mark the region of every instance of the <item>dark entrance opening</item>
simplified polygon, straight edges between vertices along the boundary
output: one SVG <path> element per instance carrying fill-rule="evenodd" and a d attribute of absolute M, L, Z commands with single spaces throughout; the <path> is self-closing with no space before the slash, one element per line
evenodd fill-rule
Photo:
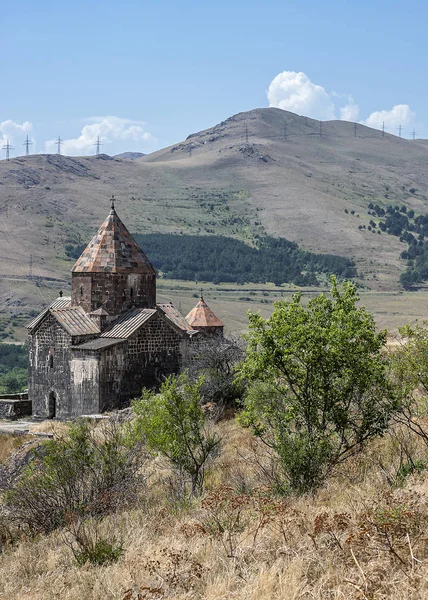
<path fill-rule="evenodd" d="M 52 419 L 56 417 L 56 398 L 55 394 L 52 390 L 49 395 L 48 404 L 48 419 Z"/>

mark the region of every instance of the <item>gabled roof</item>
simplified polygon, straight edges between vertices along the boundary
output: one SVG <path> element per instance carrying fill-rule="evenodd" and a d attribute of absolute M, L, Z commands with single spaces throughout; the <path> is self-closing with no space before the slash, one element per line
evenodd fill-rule
<path fill-rule="evenodd" d="M 172 323 L 182 330 L 188 332 L 196 332 L 189 324 L 184 317 L 172 303 L 171 301 L 167 303 L 162 303 L 156 305 L 166 316 Z"/>
<path fill-rule="evenodd" d="M 113 205 L 109 215 L 76 262 L 72 270 L 73 273 L 95 273 L 99 272 L 106 273 L 132 273 L 155 274 L 155 270 L 146 256 L 118 216 Z"/>
<path fill-rule="evenodd" d="M 156 314 L 156 309 L 138 309 L 134 308 L 122 315 L 107 329 L 101 335 L 102 338 L 128 338 L 134 334 L 142 325 Z"/>
<path fill-rule="evenodd" d="M 71 302 L 71 297 L 59 297 L 52 302 L 49 306 L 40 313 L 31 321 L 25 327 L 30 330 L 34 329 L 42 320 L 49 311 L 49 309 L 54 308 L 64 308 L 69 306 Z"/>
<path fill-rule="evenodd" d="M 88 335 L 97 334 L 101 332 L 95 322 L 90 318 L 80 306 L 74 307 L 70 307 L 71 298 L 67 297 L 60 297 L 53 302 L 26 326 L 30 331 L 34 330 L 48 314 L 51 314 L 58 322 L 71 336 Z"/>
<path fill-rule="evenodd" d="M 202 296 L 194 308 L 190 311 L 186 317 L 186 321 L 189 323 L 192 328 L 205 327 L 224 327 L 224 323 L 220 320 L 208 306 L 204 300 Z"/>
<path fill-rule="evenodd" d="M 51 308 L 49 310 L 54 317 L 59 323 L 70 335 L 74 336 L 96 334 L 100 334 L 100 329 L 96 324 L 85 312 L 81 306 L 76 307 L 58 308 Z"/>

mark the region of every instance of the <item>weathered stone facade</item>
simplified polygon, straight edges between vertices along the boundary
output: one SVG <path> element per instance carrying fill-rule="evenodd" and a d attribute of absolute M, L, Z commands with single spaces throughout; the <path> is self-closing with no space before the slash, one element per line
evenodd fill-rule
<path fill-rule="evenodd" d="M 149 261 L 120 220 L 113 206 L 110 214 L 74 266 L 72 273 L 72 298 L 59 298 L 29 324 L 29 397 L 33 405 L 33 414 L 45 418 L 70 418 L 85 414 L 94 414 L 125 405 L 130 399 L 140 395 L 142 387 L 157 387 L 167 375 L 177 372 L 187 364 L 190 347 L 199 333 L 197 326 L 192 326 L 170 303 L 156 305 L 156 274 Z M 206 334 L 222 335 L 223 323 L 219 321 L 201 298 L 196 308 L 199 320 L 206 314 L 210 323 L 203 322 Z"/>
<path fill-rule="evenodd" d="M 72 277 L 73 281 L 71 301 L 74 306 L 81 306 L 88 313 L 102 307 L 111 315 L 118 315 L 122 312 L 133 307 L 150 308 L 156 306 L 156 282 L 154 274 L 149 274 L 73 273 Z"/>

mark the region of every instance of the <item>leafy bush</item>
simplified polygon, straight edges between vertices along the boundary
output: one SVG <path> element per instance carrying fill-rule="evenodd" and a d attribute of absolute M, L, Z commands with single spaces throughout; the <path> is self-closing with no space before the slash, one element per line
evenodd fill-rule
<path fill-rule="evenodd" d="M 419 325 L 413 326 L 407 325 L 399 329 L 402 344 L 391 354 L 392 378 L 401 403 L 401 410 L 394 416 L 394 420 L 400 424 L 405 426 L 419 437 L 428 447 L 428 426 L 426 422 L 428 411 L 428 332 L 426 328 Z"/>
<path fill-rule="evenodd" d="M 209 462 L 217 453 L 220 442 L 220 437 L 211 431 L 201 407 L 201 389 L 203 385 L 203 378 L 191 383 L 186 373 L 178 377 L 170 376 L 162 385 L 159 394 L 145 389 L 140 400 L 136 401 L 133 406 L 136 420 L 134 433 L 138 439 L 142 439 L 154 451 L 167 458 L 175 469 L 180 477 L 190 477 L 192 494 L 198 494 L 202 491 L 206 467 Z"/>
<path fill-rule="evenodd" d="M 333 277 L 331 298 L 321 295 L 311 300 L 306 307 L 302 305 L 300 293 L 289 302 L 276 302 L 273 314 L 265 321 L 259 314 L 249 313 L 249 330 L 246 357 L 240 369 L 240 375 L 252 383 L 245 397 L 241 421 L 277 453 L 285 475 L 291 488 L 299 493 L 311 490 L 322 484 L 334 465 L 343 461 L 359 450 L 367 440 L 386 431 L 391 415 L 400 407 L 391 392 L 387 379 L 387 363 L 380 353 L 386 338 L 385 332 L 377 333 L 374 318 L 363 308 L 357 308 L 358 298 L 354 284 L 345 284 L 341 293 Z"/>
<path fill-rule="evenodd" d="M 115 563 L 123 556 L 124 552 L 123 542 L 119 541 L 114 538 L 108 539 L 99 535 L 97 522 L 88 523 L 77 519 L 67 525 L 68 532 L 72 534 L 72 541 L 66 540 L 67 544 L 71 549 L 78 565 L 82 566 L 87 563 L 100 566 Z"/>
<path fill-rule="evenodd" d="M 101 516 L 135 500 L 144 480 L 140 470 L 145 456 L 141 444 L 131 444 L 127 432 L 121 425 L 109 424 L 93 430 L 87 422 L 78 421 L 69 426 L 68 435 L 61 438 L 47 441 L 35 450 L 35 455 L 17 482 L 4 494 L 4 503 L 9 519 L 27 527 L 31 533 L 48 532 L 63 526 L 71 519 Z"/>

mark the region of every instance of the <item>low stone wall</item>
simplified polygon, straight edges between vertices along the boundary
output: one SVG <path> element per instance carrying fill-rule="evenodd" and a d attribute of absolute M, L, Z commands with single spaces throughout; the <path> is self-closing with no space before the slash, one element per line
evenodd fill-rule
<path fill-rule="evenodd" d="M 15 396 L 27 396 L 26 398 L 14 398 L 15 395 L 9 395 L 9 397 L 0 396 L 0 419 L 6 419 L 15 420 L 24 417 L 32 415 L 32 402 L 28 398 L 28 394 L 18 394 Z"/>
<path fill-rule="evenodd" d="M 6 394 L 0 395 L 0 400 L 28 400 L 28 391 L 25 391 L 25 392 L 13 394 Z"/>

